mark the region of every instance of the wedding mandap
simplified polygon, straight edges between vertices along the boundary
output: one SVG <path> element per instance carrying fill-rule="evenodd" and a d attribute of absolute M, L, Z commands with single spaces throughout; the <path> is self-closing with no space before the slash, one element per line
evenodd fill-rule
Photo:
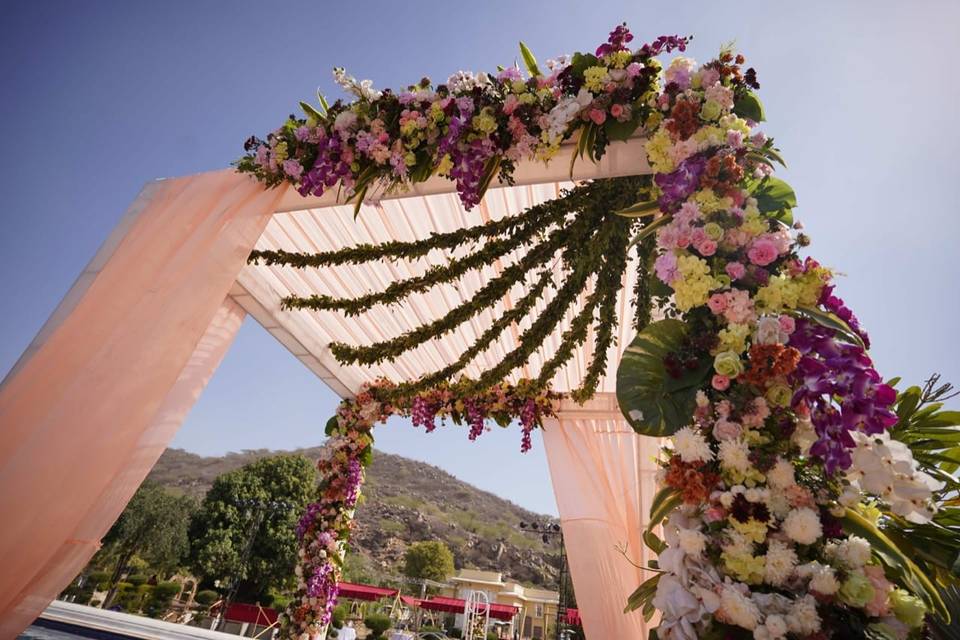
<path fill-rule="evenodd" d="M 517 428 L 525 452 L 536 428 L 542 432 L 583 629 L 587 638 L 914 638 L 949 628 L 958 571 L 958 414 L 942 409 L 949 386 L 898 386 L 874 370 L 866 331 L 835 291 L 832 271 L 804 253 L 810 241 L 793 215 L 797 195 L 773 173 L 784 158 L 759 125 L 765 120 L 756 72 L 730 49 L 700 67 L 683 55 L 689 38 L 665 35 L 635 49 L 625 24 L 594 51 L 540 62 L 521 43 L 521 64 L 383 91 L 338 69 L 333 74 L 350 99 L 309 101 L 264 139 L 251 137 L 234 168 L 148 183 L 0 387 L 0 474 L 5 525 L 0 531 L 0 630 L 13 638 L 77 575 L 172 438 L 221 361 L 248 314 L 344 400 L 325 425 L 317 494 L 298 524 L 297 594 L 282 618 L 282 636 L 301 640 L 321 636 L 329 623 L 376 425 L 398 414 L 426 433 L 450 423 L 467 428 L 471 440 L 496 427 Z"/>

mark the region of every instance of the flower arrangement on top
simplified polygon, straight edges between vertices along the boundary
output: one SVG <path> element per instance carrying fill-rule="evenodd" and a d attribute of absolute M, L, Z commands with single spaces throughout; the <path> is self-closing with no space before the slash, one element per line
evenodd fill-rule
<path fill-rule="evenodd" d="M 547 161 L 559 150 L 561 143 L 580 131 L 580 154 L 599 158 L 610 141 L 629 139 L 652 111 L 660 68 L 653 56 L 686 47 L 688 38 L 665 36 L 632 52 L 626 45 L 634 39 L 625 26 L 618 27 L 594 55 L 578 53 L 546 62 L 547 72 L 542 73 L 530 51 L 521 43 L 521 50 L 531 75 L 524 80 L 518 67 L 505 68 L 495 75 L 459 72 L 434 89 L 428 78 L 400 93 L 374 90 L 369 81 L 359 82 L 340 69 L 334 71 L 335 80 L 357 100 L 328 105 L 321 95 L 319 108 L 301 102 L 306 118 L 290 117 L 285 124 L 262 140 L 252 137 L 246 143 L 247 154 L 237 164 L 239 170 L 252 173 L 269 185 L 290 182 L 304 195 L 319 195 L 337 186 L 345 190 L 344 200 L 360 203 L 380 193 L 402 190 L 435 174 L 453 179 L 465 208 L 476 206 L 495 177 L 509 184 L 516 160 L 534 158 Z"/>
<path fill-rule="evenodd" d="M 662 616 L 651 637 L 666 639 L 919 638 L 922 627 L 950 621 L 941 588 L 957 582 L 960 516 L 956 503 L 960 413 L 940 411 L 944 390 L 911 388 L 899 395 L 875 370 L 867 351 L 870 341 L 854 315 L 835 294 L 831 270 L 797 252 L 810 242 L 791 217 L 797 200 L 790 186 L 771 175 L 780 153 L 756 125 L 765 119 L 755 72 L 729 50 L 699 68 L 682 56 L 663 69 L 653 56 L 686 47 L 687 38 L 663 37 L 632 52 L 630 31 L 619 25 L 594 53 L 550 61 L 544 74 L 527 48 L 520 46 L 530 77 L 511 67 L 494 76 L 460 73 L 433 89 L 428 80 L 395 95 L 336 72 L 337 80 L 358 99 L 315 108 L 303 103 L 306 118 L 291 118 L 264 141 L 251 137 L 238 167 L 270 185 L 291 182 L 304 194 L 318 194 L 337 185 L 357 203 L 439 173 L 455 181 L 464 206 L 475 206 L 495 177 L 507 183 L 519 158 L 550 159 L 563 141 L 577 135 L 577 157 L 599 158 L 609 143 L 642 132 L 654 180 L 610 179 L 578 187 L 535 215 L 409 243 L 363 246 L 318 256 L 258 251 L 250 258 L 304 268 L 414 255 L 484 239 L 493 252 L 533 243 L 538 215 L 557 227 L 550 240 L 534 247 L 537 262 L 519 262 L 507 287 L 563 251 L 569 278 L 556 299 L 571 303 L 593 274 L 611 296 L 591 298 L 604 318 L 598 355 L 610 344 L 616 296 L 629 248 L 637 246 L 641 275 L 637 314 L 647 313 L 617 372 L 617 398 L 625 417 L 639 434 L 671 438 L 663 453 L 661 483 L 643 539 L 659 554 L 654 573 L 631 597 L 626 609 Z M 485 411 L 472 399 L 523 362 L 564 314 L 552 302 L 535 323 L 530 343 L 480 378 L 432 390 L 408 385 L 376 387 L 345 403 L 328 426 L 328 453 L 321 461 L 321 499 L 303 519 L 300 591 L 287 613 L 286 633 L 301 638 L 328 622 L 342 553 L 370 445 L 369 427 L 404 404 L 417 424 L 430 424 L 438 410 L 471 423 L 471 436 L 482 431 Z M 510 390 L 501 421 L 521 417 L 526 435 L 551 409 L 546 384 L 594 319 L 591 305 L 564 335 L 564 351 L 550 361 L 549 375 Z M 396 357 L 499 299 L 493 290 L 430 326 L 372 347 L 333 346 L 336 357 L 361 363 Z M 357 300 L 289 299 L 289 308 L 338 308 L 354 314 L 463 274 L 452 266 Z M 490 335 L 530 310 L 548 282 L 546 275 Z M 431 385 L 451 376 L 490 342 L 478 341 L 457 365 L 425 378 Z M 578 399 L 592 394 L 606 361 L 599 359 Z M 657 306 L 665 318 L 650 323 L 648 306 Z M 642 198 L 630 207 L 620 204 L 630 195 Z M 588 251 L 570 250 L 583 237 Z M 408 401 L 392 400 L 398 388 Z"/>

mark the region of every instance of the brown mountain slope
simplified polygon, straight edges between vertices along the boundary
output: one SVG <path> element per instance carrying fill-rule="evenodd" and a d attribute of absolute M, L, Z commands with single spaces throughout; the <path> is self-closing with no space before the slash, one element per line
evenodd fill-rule
<path fill-rule="evenodd" d="M 557 572 L 556 541 L 544 544 L 538 537 L 523 533 L 517 528 L 519 522 L 546 519 L 497 496 L 461 481 L 437 467 L 392 454 L 377 452 L 368 471 L 363 500 L 357 511 L 357 526 L 353 538 L 353 550 L 356 556 L 348 565 L 348 579 L 376 579 L 379 575 L 398 573 L 403 554 L 409 544 L 422 540 L 442 540 L 452 549 L 457 566 L 502 571 L 506 577 L 525 583 L 548 587 L 555 586 Z M 205 457 L 178 449 L 167 449 L 151 472 L 149 478 L 175 490 L 200 497 L 207 491 L 217 476 L 260 458 L 287 452 L 255 450 L 215 457 Z M 317 458 L 319 447 L 294 451 L 311 459 Z"/>

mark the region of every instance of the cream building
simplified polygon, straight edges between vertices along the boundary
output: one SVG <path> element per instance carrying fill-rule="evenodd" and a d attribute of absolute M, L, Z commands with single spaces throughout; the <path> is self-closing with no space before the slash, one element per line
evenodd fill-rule
<path fill-rule="evenodd" d="M 454 586 L 446 591 L 451 596 L 462 599 L 467 599 L 472 591 L 483 591 L 491 603 L 513 606 L 518 608 L 518 612 L 512 621 L 501 623 L 491 620 L 491 629 L 498 631 L 496 625 L 500 626 L 499 633 L 501 638 L 525 640 L 544 639 L 552 637 L 556 621 L 559 597 L 556 591 L 525 587 L 513 581 L 504 581 L 501 573 L 468 569 L 462 569 L 448 581 Z M 462 625 L 462 615 L 457 615 L 457 625 Z"/>

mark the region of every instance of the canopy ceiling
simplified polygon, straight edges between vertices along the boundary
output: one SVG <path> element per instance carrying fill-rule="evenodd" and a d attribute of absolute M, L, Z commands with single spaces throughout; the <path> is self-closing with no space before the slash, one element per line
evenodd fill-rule
<path fill-rule="evenodd" d="M 428 267 L 462 257 L 468 250 L 436 251 L 421 259 L 301 270 L 285 266 L 247 265 L 240 274 L 230 296 L 340 396 L 353 395 L 363 384 L 383 375 L 395 381 L 412 380 L 456 360 L 487 326 L 525 293 L 524 287 L 517 285 L 491 310 L 486 310 L 441 339 L 428 342 L 395 361 L 373 366 L 343 366 L 334 359 L 328 346 L 332 340 L 357 345 L 387 340 L 439 317 L 466 300 L 523 254 L 521 249 L 485 267 L 481 273 L 471 272 L 454 284 L 442 285 L 393 306 L 381 306 L 354 318 L 335 311 L 281 310 L 281 299 L 289 294 L 352 297 L 383 289 L 393 281 L 422 274 Z M 532 206 L 557 197 L 563 189 L 575 184 L 569 181 L 569 147 L 548 165 L 526 162 L 517 166 L 516 185 L 490 188 L 480 206 L 466 212 L 448 180 L 432 179 L 410 193 L 387 198 L 375 205 L 364 205 L 355 220 L 353 205 L 337 205 L 334 192 L 319 198 L 303 198 L 290 189 L 256 245 L 256 249 L 313 252 L 334 250 L 361 243 L 378 243 L 390 240 L 413 240 L 514 215 Z M 577 180 L 649 173 L 641 139 L 611 146 L 601 163 L 579 162 L 573 177 Z M 619 336 L 607 355 L 611 371 L 619 360 L 620 352 L 632 337 L 632 311 L 630 299 L 636 280 L 636 268 L 629 268 L 618 300 Z M 463 372 L 472 377 L 494 365 L 518 344 L 518 338 L 530 326 L 529 318 L 511 327 Z M 577 388 L 591 359 L 592 335 L 570 363 L 556 374 L 552 386 L 559 392 Z M 568 315 L 526 367 L 514 371 L 512 379 L 537 376 L 541 365 L 557 348 L 563 333 L 583 301 Z M 615 382 L 611 374 L 603 378 L 597 391 L 613 393 Z M 535 316 L 557 291 L 550 288 L 531 315 Z M 563 269 L 554 262 L 554 283 L 562 283 Z"/>

